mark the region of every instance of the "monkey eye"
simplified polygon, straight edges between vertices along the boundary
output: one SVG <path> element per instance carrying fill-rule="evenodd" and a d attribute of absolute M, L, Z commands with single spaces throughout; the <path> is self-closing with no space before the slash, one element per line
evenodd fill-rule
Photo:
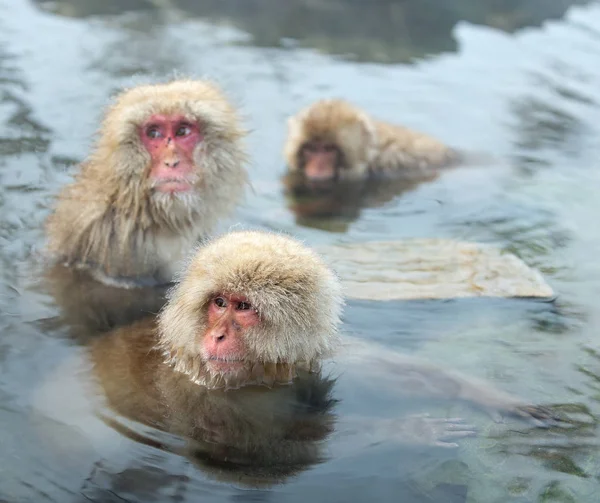
<path fill-rule="evenodd" d="M 317 151 L 317 147 L 315 144 L 309 143 L 304 146 L 304 150 L 312 153 L 316 151 Z"/>
<path fill-rule="evenodd" d="M 189 135 L 191 133 L 191 129 L 189 126 L 185 125 L 182 125 L 176 130 L 175 135 L 176 136 L 181 137 Z"/>
<path fill-rule="evenodd" d="M 151 126 L 146 129 L 146 136 L 150 138 L 159 138 L 161 135 L 161 133 L 157 126 Z"/>
<path fill-rule="evenodd" d="M 331 144 L 325 144 L 323 148 L 325 152 L 333 152 L 337 150 L 335 145 Z"/>
<path fill-rule="evenodd" d="M 252 308 L 251 304 L 248 302 L 239 302 L 237 308 L 239 310 L 248 310 Z"/>
<path fill-rule="evenodd" d="M 227 304 L 225 299 L 221 297 L 218 297 L 214 299 L 214 303 L 219 307 L 226 307 Z"/>

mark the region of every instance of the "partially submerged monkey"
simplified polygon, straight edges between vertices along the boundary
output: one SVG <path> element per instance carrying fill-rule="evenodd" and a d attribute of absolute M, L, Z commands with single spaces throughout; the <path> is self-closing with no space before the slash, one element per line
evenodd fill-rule
<path fill-rule="evenodd" d="M 284 149 L 284 155 L 290 172 L 301 172 L 310 181 L 347 180 L 360 181 L 372 176 L 406 176 L 431 177 L 432 170 L 456 164 L 461 156 L 457 151 L 422 133 L 375 119 L 351 104 L 341 99 L 323 99 L 312 104 L 288 119 L 288 133 Z"/>
<path fill-rule="evenodd" d="M 180 282 L 171 290 L 167 303 L 159 315 L 116 330 L 93 342 L 90 349 L 95 373 L 104 392 L 108 405 L 123 416 L 193 440 L 196 445 L 210 443 L 210 458 L 223 456 L 222 463 L 234 452 L 237 457 L 268 451 L 269 447 L 301 433 L 304 426 L 307 438 L 320 439 L 330 430 L 319 420 L 296 423 L 290 408 L 278 420 L 276 402 L 271 402 L 263 416 L 257 411 L 277 394 L 296 393 L 289 386 L 303 375 L 320 372 L 321 363 L 336 354 L 335 365 L 345 365 L 365 383 L 372 383 L 375 389 L 387 385 L 400 394 L 424 392 L 437 397 L 467 400 L 485 407 L 527 417 L 549 417 L 543 408 L 532 406 L 485 383 L 378 346 L 370 341 L 358 341 L 346 336 L 341 348 L 338 330 L 343 302 L 339 280 L 318 255 L 294 239 L 281 235 L 256 231 L 243 231 L 226 234 L 199 248 L 181 275 Z M 453 419 L 443 420 L 412 417 L 403 419 L 364 418 L 355 431 L 415 443 L 455 446 L 454 442 L 446 443 L 439 438 L 456 439 L 473 434 L 472 428 Z M 296 443 L 290 441 L 288 457 L 293 457 Z M 285 452 L 277 451 L 277 459 L 286 458 Z M 256 411 L 255 421 L 249 415 L 252 410 Z"/>
<path fill-rule="evenodd" d="M 98 279 L 109 284 L 128 286 L 163 284 L 171 281 L 180 259 L 184 257 L 198 239 L 208 234 L 219 219 L 230 214 L 243 195 L 247 179 L 245 167 L 247 156 L 241 142 L 246 133 L 241 127 L 236 111 L 218 87 L 207 81 L 177 80 L 168 83 L 133 87 L 119 95 L 106 114 L 95 149 L 81 165 L 74 182 L 61 191 L 55 208 L 46 225 L 48 251 L 59 263 L 87 269 Z"/>

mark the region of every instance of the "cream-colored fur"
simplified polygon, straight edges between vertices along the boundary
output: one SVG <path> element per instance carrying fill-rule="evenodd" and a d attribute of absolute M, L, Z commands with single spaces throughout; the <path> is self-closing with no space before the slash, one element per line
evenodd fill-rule
<path fill-rule="evenodd" d="M 343 303 L 338 279 L 317 254 L 294 239 L 278 234 L 259 231 L 238 231 L 224 235 L 199 248 L 183 272 L 179 283 L 170 293 L 168 302 L 159 316 L 159 344 L 175 368 L 189 375 L 195 380 L 206 385 L 209 378 L 198 349 L 198 337 L 207 331 L 207 305 L 217 293 L 230 293 L 246 296 L 257 311 L 261 320 L 260 326 L 245 333 L 249 363 L 293 364 L 304 363 L 310 365 L 331 354 L 338 346 L 338 328 Z"/>
<path fill-rule="evenodd" d="M 436 168 L 449 165 L 457 161 L 459 156 L 457 152 L 431 137 L 422 133 L 374 119 L 361 110 L 346 101 L 338 99 L 323 99 L 310 105 L 288 120 L 288 134 L 284 149 L 284 156 L 291 172 L 301 170 L 299 152 L 303 145 L 315 139 L 337 145 L 343 155 L 343 165 L 338 176 L 345 179 L 363 179 L 370 173 L 384 173 L 388 175 L 409 171 L 423 171 L 429 168 Z"/>
<path fill-rule="evenodd" d="M 218 219 L 228 215 L 242 198 L 247 180 L 246 164 L 247 156 L 241 142 L 246 133 L 241 127 L 235 110 L 216 85 L 206 81 L 178 80 L 164 84 L 144 85 L 132 88 L 120 94 L 105 115 L 98 141 L 92 153 L 81 165 L 74 182 L 61 191 L 54 211 L 47 220 L 48 251 L 57 260 L 81 267 L 92 268 L 97 277 L 119 281 L 125 278 L 140 278 L 151 281 L 168 282 L 177 263 L 198 239 L 206 235 L 212 230 Z M 150 158 L 139 137 L 139 127 L 151 114 L 181 114 L 200 125 L 204 138 L 193 153 L 197 168 L 194 192 L 177 195 L 154 193 L 148 178 Z"/>

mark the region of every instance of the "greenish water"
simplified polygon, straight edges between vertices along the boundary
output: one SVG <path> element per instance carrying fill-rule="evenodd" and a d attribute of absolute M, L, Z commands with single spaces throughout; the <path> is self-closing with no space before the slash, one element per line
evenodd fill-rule
<path fill-rule="evenodd" d="M 463 416 L 480 427 L 479 437 L 462 441 L 457 451 L 409 450 L 393 444 L 373 446 L 311 466 L 276 487 L 252 490 L 224 481 L 186 459 L 127 439 L 98 421 L 86 423 L 52 406 L 70 396 L 75 411 L 79 406 L 75 374 L 66 373 L 61 386 L 45 389 L 65 362 L 80 361 L 83 342 L 64 337 L 68 329 L 55 321 L 59 311 L 52 299 L 27 286 L 29 257 L 41 243 L 40 229 L 51 196 L 69 179 L 67 168 L 85 156 L 107 97 L 124 85 L 176 73 L 216 78 L 243 111 L 250 133 L 252 192 L 231 223 L 290 231 L 311 245 L 413 237 L 444 237 L 491 243 L 513 252 L 542 271 L 560 297 L 556 305 L 514 300 L 435 302 L 350 302 L 345 313 L 345 331 L 460 368 L 534 401 L 583 405 L 593 418 L 600 414 L 600 309 L 600 228 L 597 224 L 600 145 L 600 5 L 594 2 L 494 1 L 251 1 L 130 0 L 122 2 L 0 0 L 0 275 L 0 501 L 235 501 L 596 502 L 600 488 L 600 437 L 594 428 L 531 430 L 517 421 L 495 424 L 484 414 L 460 404 L 430 404 L 431 411 Z M 322 96 L 343 96 L 382 118 L 426 131 L 447 143 L 491 156 L 495 161 L 456 171 L 397 195 L 386 193 L 369 201 L 346 201 L 339 215 L 324 219 L 296 217 L 281 185 L 284 120 L 302 106 Z M 351 380 L 340 379 L 336 389 L 339 413 L 401 415 L 410 407 L 383 388 L 379 397 Z M 331 446 L 348 442 L 333 434 Z"/>

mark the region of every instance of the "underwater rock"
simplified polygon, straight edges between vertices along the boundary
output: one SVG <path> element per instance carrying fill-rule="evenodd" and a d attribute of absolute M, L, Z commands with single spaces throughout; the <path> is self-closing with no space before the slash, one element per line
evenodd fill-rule
<path fill-rule="evenodd" d="M 401 241 L 346 243 L 319 247 L 319 251 L 334 266 L 344 286 L 345 295 L 351 298 L 379 300 L 406 299 L 442 299 L 472 297 L 523 297 L 552 298 L 556 295 L 538 271 L 530 267 L 513 254 L 501 250 L 491 245 L 442 239 L 411 239 Z"/>

